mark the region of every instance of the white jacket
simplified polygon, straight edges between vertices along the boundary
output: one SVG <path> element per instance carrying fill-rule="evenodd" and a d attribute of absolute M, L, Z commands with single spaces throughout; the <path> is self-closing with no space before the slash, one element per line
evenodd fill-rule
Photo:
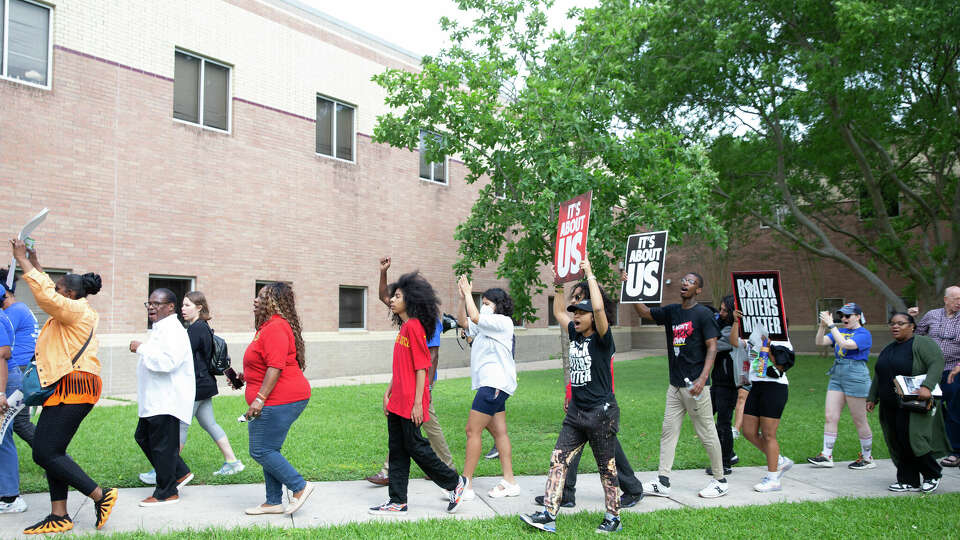
<path fill-rule="evenodd" d="M 192 349 L 187 332 L 174 313 L 165 318 L 154 323 L 148 339 L 138 347 L 137 352 L 139 359 L 137 368 L 138 386 L 138 415 L 142 418 L 159 415 L 172 415 L 187 424 L 191 423 L 196 388 Z"/>

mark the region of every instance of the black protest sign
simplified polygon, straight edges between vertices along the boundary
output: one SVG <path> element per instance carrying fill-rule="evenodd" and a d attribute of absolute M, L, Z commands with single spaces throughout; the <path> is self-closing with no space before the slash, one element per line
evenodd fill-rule
<path fill-rule="evenodd" d="M 771 340 L 776 341 L 788 341 L 786 318 L 779 271 L 751 271 L 749 272 L 733 272 L 732 276 L 735 305 L 743 314 L 740 330 L 740 337 L 744 338 L 750 335 L 755 328 L 762 327 L 766 329 Z"/>
<path fill-rule="evenodd" d="M 662 302 L 664 267 L 668 231 L 659 231 L 632 235 L 628 237 L 624 262 L 624 270 L 627 276 L 621 287 L 621 303 L 631 303 Z"/>

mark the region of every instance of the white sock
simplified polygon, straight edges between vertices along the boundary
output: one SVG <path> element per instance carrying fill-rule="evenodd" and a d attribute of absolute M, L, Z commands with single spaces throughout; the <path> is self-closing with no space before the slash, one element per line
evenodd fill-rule
<path fill-rule="evenodd" d="M 872 437 L 864 439 L 860 439 L 861 451 L 862 455 L 865 460 L 872 460 Z"/>
<path fill-rule="evenodd" d="M 824 432 L 823 441 L 823 448 L 821 453 L 826 457 L 832 458 L 832 451 L 834 447 L 837 437 L 837 433 L 830 433 Z"/>

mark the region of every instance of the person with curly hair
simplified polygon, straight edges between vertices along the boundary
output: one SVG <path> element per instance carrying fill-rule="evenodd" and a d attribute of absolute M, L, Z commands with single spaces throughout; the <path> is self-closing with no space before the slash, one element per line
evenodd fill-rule
<path fill-rule="evenodd" d="M 243 375 L 246 382 L 245 397 L 249 407 L 244 416 L 248 421 L 249 455 L 263 467 L 265 481 L 266 501 L 245 511 L 249 515 L 272 514 L 292 514 L 302 506 L 314 489 L 280 452 L 290 428 L 307 406 L 311 393 L 310 385 L 304 375 L 305 355 L 301 324 L 296 309 L 293 289 L 288 283 L 276 282 L 264 286 L 254 300 L 256 333 L 243 358 Z M 289 504 L 285 509 L 282 505 L 283 485 L 292 492 Z"/>
<path fill-rule="evenodd" d="M 426 328 L 435 328 L 439 314 L 439 301 L 433 288 L 417 271 L 403 275 L 389 286 L 390 306 L 393 321 L 400 329 L 394 344 L 392 377 L 383 398 L 383 410 L 388 422 L 389 500 L 383 504 L 369 508 L 369 513 L 374 515 L 401 516 L 407 515 L 407 492 L 411 458 L 434 483 L 449 493 L 448 512 L 453 513 L 459 507 L 467 480 L 440 460 L 420 431 L 421 424 L 429 419 L 430 400 L 427 373 L 432 363 L 427 344 Z"/>
<path fill-rule="evenodd" d="M 50 315 L 41 330 L 36 342 L 35 359 L 40 385 L 56 387 L 54 391 L 45 401 L 36 426 L 32 448 L 33 461 L 45 470 L 50 492 L 51 512 L 41 521 L 24 529 L 25 534 L 57 533 L 72 530 L 73 524 L 67 510 L 67 495 L 70 486 L 94 501 L 95 525 L 98 530 L 105 525 L 117 501 L 119 492 L 117 488 L 103 488 L 93 481 L 65 451 L 82 423 L 99 399 L 102 388 L 100 374 L 101 364 L 97 357 L 99 342 L 95 331 L 100 318 L 86 297 L 97 294 L 102 288 L 101 276 L 93 273 L 64 275 L 54 283 L 41 267 L 35 249 L 28 254 L 23 241 L 14 238 L 11 242 L 13 255 L 40 308 Z"/>
<path fill-rule="evenodd" d="M 482 433 L 485 428 L 493 436 L 503 471 L 503 478 L 488 494 L 491 498 L 512 497 L 520 495 L 520 488 L 513 476 L 511 446 L 507 430 L 505 404 L 508 398 L 515 393 L 517 386 L 517 375 L 514 357 L 515 343 L 513 315 L 513 301 L 502 288 L 492 288 L 485 291 L 481 299 L 482 306 L 478 309 L 472 297 L 472 284 L 466 276 L 461 276 L 457 282 L 463 308 L 458 313 L 458 323 L 473 339 L 471 351 L 471 376 L 472 388 L 476 392 L 468 418 L 466 429 L 467 437 L 464 473 L 467 483 L 463 496 L 464 500 L 471 500 L 476 497 L 471 482 L 482 452 Z"/>

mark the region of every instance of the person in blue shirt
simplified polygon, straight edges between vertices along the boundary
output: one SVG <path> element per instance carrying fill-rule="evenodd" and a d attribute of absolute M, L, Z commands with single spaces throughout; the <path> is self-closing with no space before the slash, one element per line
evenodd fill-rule
<path fill-rule="evenodd" d="M 870 371 L 867 365 L 872 343 L 871 333 L 862 326 L 865 321 L 861 308 L 856 303 L 847 303 L 836 312 L 841 324 L 835 324 L 833 315 L 826 311 L 820 313 L 820 322 L 816 337 L 816 344 L 820 346 L 830 346 L 834 347 L 835 359 L 833 365 L 827 373 L 831 376 L 826 396 L 823 447 L 821 453 L 806 460 L 815 467 L 833 467 L 833 450 L 837 437 L 839 418 L 845 404 L 849 409 L 860 439 L 861 451 L 857 460 L 849 464 L 849 469 L 860 470 L 876 468 L 872 455 L 872 432 L 866 417 L 866 401 L 871 385 Z"/>
<path fill-rule="evenodd" d="M 0 282 L 2 282 L 2 297 L 0 297 L 0 306 L 14 328 L 15 342 L 11 352 L 10 366 L 18 369 L 21 374 L 26 370 L 34 354 L 39 328 L 38 321 L 27 305 L 17 300 L 13 293 L 16 287 L 15 281 L 12 289 L 6 288 L 6 279 L 8 268 L 0 269 Z M 13 432 L 31 447 L 33 441 L 35 428 L 34 424 L 30 421 L 29 408 L 23 408 L 14 419 Z"/>
<path fill-rule="evenodd" d="M 7 428 L 0 443 L 0 513 L 12 513 L 25 511 L 28 507 L 20 494 L 18 460 L 17 450 L 13 438 L 13 431 Z M 14 329 L 8 318 L 0 310 L 0 390 L 0 420 L 6 420 L 5 416 L 9 413 L 10 405 L 6 399 L 21 387 L 21 375 L 19 370 L 11 364 L 11 354 L 15 341 Z"/>

